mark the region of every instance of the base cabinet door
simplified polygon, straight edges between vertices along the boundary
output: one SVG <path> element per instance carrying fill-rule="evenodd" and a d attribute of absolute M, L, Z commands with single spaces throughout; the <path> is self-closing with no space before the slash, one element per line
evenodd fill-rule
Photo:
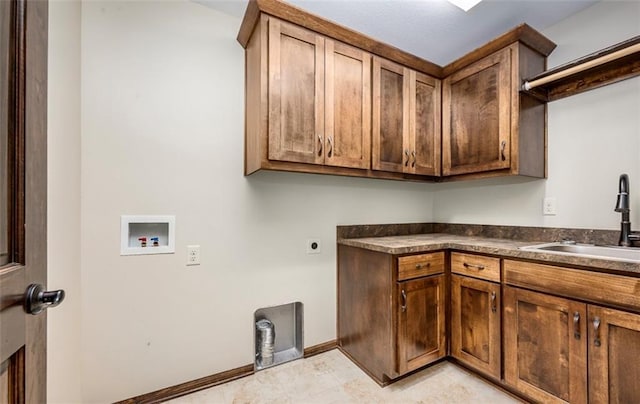
<path fill-rule="evenodd" d="M 500 379 L 501 375 L 501 343 L 500 334 L 501 330 L 500 311 L 500 284 L 452 274 L 451 305 L 451 353 L 453 357 L 487 375 Z"/>
<path fill-rule="evenodd" d="M 445 304 L 445 279 L 444 275 L 439 275 L 397 283 L 398 320 L 397 337 L 397 372 L 401 374 L 417 369 L 446 355 Z"/>
<path fill-rule="evenodd" d="M 587 403 L 587 383 L 586 304 L 570 300 L 506 286 L 504 294 L 504 352 L 505 382 L 538 402 L 556 402 Z"/>
<path fill-rule="evenodd" d="M 589 339 L 588 343 L 589 361 L 589 403 L 640 403 L 640 315 L 596 306 L 589 306 Z"/>

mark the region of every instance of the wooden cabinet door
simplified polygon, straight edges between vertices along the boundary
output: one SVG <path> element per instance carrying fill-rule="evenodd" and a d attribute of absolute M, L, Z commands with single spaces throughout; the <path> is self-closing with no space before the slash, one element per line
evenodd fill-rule
<path fill-rule="evenodd" d="M 312 32 L 274 18 L 269 18 L 268 102 L 269 106 L 268 127 L 268 158 L 272 160 L 320 164 L 324 162 L 324 79 L 325 59 L 324 38 Z"/>
<path fill-rule="evenodd" d="M 445 356 L 446 352 L 445 307 L 445 291 L 444 274 L 397 283 L 397 312 L 398 316 L 397 343 L 397 372 L 402 374 L 418 368 Z"/>
<path fill-rule="evenodd" d="M 325 98 L 325 165 L 370 169 L 371 109 L 371 55 L 363 51 L 338 42 L 327 39 L 325 42 L 326 52 L 325 81 L 326 85 Z"/>
<path fill-rule="evenodd" d="M 495 283 L 467 277 L 452 275 L 451 306 L 452 321 L 451 326 L 451 355 L 481 372 L 499 379 L 501 375 L 500 304 L 500 285 Z"/>
<path fill-rule="evenodd" d="M 409 142 L 409 69 L 385 59 L 373 57 L 373 95 L 372 118 L 372 169 L 384 171 L 401 172 L 409 168 L 410 152 L 406 146 Z"/>
<path fill-rule="evenodd" d="M 570 300 L 506 286 L 504 296 L 504 352 L 505 382 L 538 402 L 560 402 L 583 403 L 587 402 L 586 331 L 586 305 Z"/>
<path fill-rule="evenodd" d="M 451 175 L 480 172 L 501 169 L 510 167 L 511 100 L 511 48 L 505 48 L 465 68 L 446 78 L 443 83 L 443 156 L 443 175 Z"/>
<path fill-rule="evenodd" d="M 438 79 L 410 70 L 409 90 L 410 110 L 409 133 L 409 144 L 404 146 L 410 150 L 411 161 L 404 171 L 416 174 L 440 176 L 441 126 L 441 83 Z"/>
<path fill-rule="evenodd" d="M 440 175 L 441 103 L 441 81 L 384 59 L 374 57 L 373 64 L 372 150 L 372 168 L 376 170 L 427 175 Z"/>
<path fill-rule="evenodd" d="M 590 305 L 588 309 L 589 315 L 588 329 L 589 375 L 589 403 L 640 403 L 640 315 Z"/>

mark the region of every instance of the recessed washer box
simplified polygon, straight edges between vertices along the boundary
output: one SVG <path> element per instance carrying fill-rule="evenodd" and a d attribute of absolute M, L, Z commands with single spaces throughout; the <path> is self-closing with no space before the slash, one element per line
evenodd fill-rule
<path fill-rule="evenodd" d="M 169 254 L 175 252 L 175 216 L 163 215 L 121 215 L 121 255 Z"/>

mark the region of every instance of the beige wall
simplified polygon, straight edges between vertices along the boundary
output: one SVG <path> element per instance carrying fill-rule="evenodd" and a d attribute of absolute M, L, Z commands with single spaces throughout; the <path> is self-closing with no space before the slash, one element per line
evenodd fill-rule
<path fill-rule="evenodd" d="M 82 301 L 83 398 L 86 402 L 113 401 L 253 363 L 253 312 L 261 307 L 297 301 L 304 303 L 304 342 L 307 347 L 334 339 L 336 318 L 335 235 L 337 223 L 417 222 L 431 219 L 431 184 L 411 183 L 283 173 L 259 173 L 247 178 L 243 177 L 244 51 L 235 39 L 240 20 L 190 2 L 90 2 L 82 3 Z M 176 254 L 170 255 L 120 257 L 119 252 L 120 214 L 170 214 L 176 216 Z M 201 244 L 202 266 L 186 267 L 186 245 L 190 244 Z M 321 238 L 322 254 L 306 255 L 305 244 L 308 237 Z"/>
<path fill-rule="evenodd" d="M 580 227 L 617 228 L 619 216 L 612 212 L 618 175 L 623 171 L 631 174 L 633 206 L 639 206 L 640 182 L 639 78 L 549 104 L 549 180 L 500 179 L 442 184 L 421 184 L 284 173 L 261 173 L 243 178 L 243 51 L 235 40 L 240 20 L 189 2 L 89 2 L 82 5 L 52 2 L 50 58 L 50 160 L 49 231 L 50 287 L 65 287 L 69 293 L 67 304 L 50 313 L 49 360 L 58 367 L 48 373 L 50 402 L 111 402 L 252 363 L 252 314 L 256 308 L 299 300 L 305 304 L 305 346 L 335 339 L 335 228 L 336 224 L 441 221 Z M 560 45 L 550 59 L 550 67 L 638 34 L 638 3 L 605 2 L 544 32 Z M 127 257 L 119 256 L 119 217 L 123 214 L 172 214 L 176 216 L 176 254 Z M 202 245 L 202 266 L 186 267 L 185 245 Z M 560 213 L 554 217 L 541 216 L 542 196 L 556 196 Z M 316 236 L 322 240 L 322 255 L 305 255 L 305 239 Z M 638 209 L 633 211 L 634 223 L 639 223 Z"/>
<path fill-rule="evenodd" d="M 48 116 L 48 289 L 65 289 L 66 295 L 64 303 L 55 309 L 47 312 L 48 320 L 47 380 L 48 403 L 82 403 L 81 388 L 81 344 L 80 325 L 81 321 L 80 258 L 80 73 L 80 1 L 50 1 L 49 6 Z"/>

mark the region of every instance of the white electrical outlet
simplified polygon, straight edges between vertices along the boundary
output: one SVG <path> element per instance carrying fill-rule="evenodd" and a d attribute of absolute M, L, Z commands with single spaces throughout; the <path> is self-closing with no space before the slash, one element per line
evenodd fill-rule
<path fill-rule="evenodd" d="M 557 215 L 556 199 L 555 197 L 545 197 L 543 201 L 543 215 Z"/>
<path fill-rule="evenodd" d="M 307 254 L 320 254 L 321 252 L 321 244 L 320 239 L 316 238 L 312 238 L 307 240 L 306 246 L 306 250 Z"/>
<path fill-rule="evenodd" d="M 187 247 L 187 261 L 186 266 L 200 265 L 200 245 L 190 245 L 188 246 Z"/>

